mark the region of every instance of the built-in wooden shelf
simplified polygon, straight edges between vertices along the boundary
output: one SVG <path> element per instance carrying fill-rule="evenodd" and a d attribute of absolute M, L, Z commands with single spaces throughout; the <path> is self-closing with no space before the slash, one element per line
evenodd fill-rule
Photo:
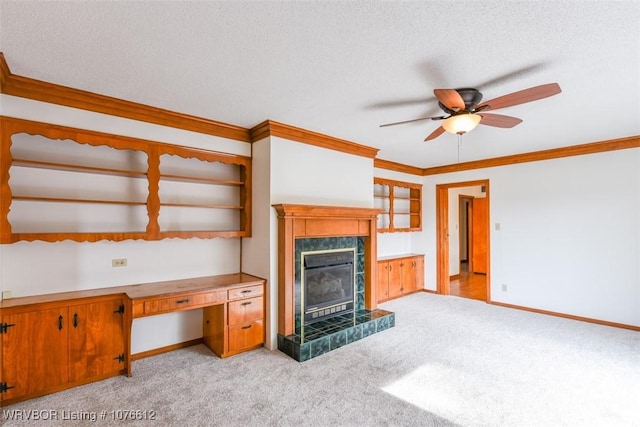
<path fill-rule="evenodd" d="M 0 243 L 11 243 L 21 240 L 41 240 L 51 242 L 61 240 L 87 241 L 108 240 L 182 238 L 247 237 L 251 236 L 251 158 L 69 127 L 1 116 L 0 124 Z M 47 214 L 34 216 L 34 203 Z M 101 227 L 107 231 L 94 231 L 93 227 Z"/>
<path fill-rule="evenodd" d="M 422 230 L 422 185 L 418 184 L 381 178 L 374 177 L 374 201 L 375 207 L 381 209 L 382 214 L 378 218 L 378 232 L 387 232 L 418 231 Z"/>

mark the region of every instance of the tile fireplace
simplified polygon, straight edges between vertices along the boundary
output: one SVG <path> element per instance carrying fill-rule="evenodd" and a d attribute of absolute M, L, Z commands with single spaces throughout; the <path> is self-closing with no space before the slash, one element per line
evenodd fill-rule
<path fill-rule="evenodd" d="M 395 314 L 388 311 L 377 309 L 375 292 L 376 256 L 376 223 L 378 210 L 374 209 L 299 205 L 275 205 L 278 215 L 279 254 L 278 313 L 278 348 L 296 360 L 302 362 L 391 327 L 395 326 Z"/>

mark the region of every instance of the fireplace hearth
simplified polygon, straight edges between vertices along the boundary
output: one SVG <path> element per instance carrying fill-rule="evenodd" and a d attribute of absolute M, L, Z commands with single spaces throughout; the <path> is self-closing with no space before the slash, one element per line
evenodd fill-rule
<path fill-rule="evenodd" d="M 294 251 L 295 267 L 295 329 L 293 334 L 285 335 L 278 335 L 278 348 L 286 354 L 298 361 L 305 361 L 394 326 L 396 321 L 394 313 L 379 309 L 370 310 L 365 308 L 365 242 L 363 237 L 330 237 L 328 238 L 305 238 L 295 239 Z M 308 296 L 309 292 L 314 295 L 310 302 Z M 321 290 L 315 289 L 316 285 L 320 286 Z"/>
<path fill-rule="evenodd" d="M 376 285 L 377 264 L 376 260 L 377 216 L 380 210 L 368 208 L 279 204 L 274 206 L 278 214 L 278 349 L 300 362 L 316 357 L 350 343 L 395 326 L 395 317 L 394 313 L 377 308 Z M 306 267 L 311 270 L 318 269 L 310 274 Z M 335 258 L 335 263 L 326 260 Z M 312 256 L 319 255 L 319 261 Z M 311 283 L 314 290 L 308 289 Z"/>

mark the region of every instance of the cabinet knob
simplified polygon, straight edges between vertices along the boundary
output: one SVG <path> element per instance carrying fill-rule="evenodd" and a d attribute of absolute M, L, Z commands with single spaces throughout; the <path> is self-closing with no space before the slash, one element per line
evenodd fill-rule
<path fill-rule="evenodd" d="M 63 321 L 64 319 L 62 315 L 59 315 L 58 320 L 58 329 L 61 330 L 63 329 Z"/>
<path fill-rule="evenodd" d="M 76 328 L 78 327 L 79 321 L 79 317 L 77 313 L 74 313 L 73 320 L 73 327 Z"/>

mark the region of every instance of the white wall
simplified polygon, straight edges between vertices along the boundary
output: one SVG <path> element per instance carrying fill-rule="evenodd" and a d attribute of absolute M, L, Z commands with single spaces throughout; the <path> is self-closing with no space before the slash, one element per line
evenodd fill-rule
<path fill-rule="evenodd" d="M 247 272 L 260 272 L 262 276 L 268 278 L 270 293 L 268 303 L 271 315 L 267 329 L 267 347 L 273 349 L 277 348 L 277 270 L 278 256 L 277 233 L 277 215 L 271 204 L 298 204 L 373 208 L 373 159 L 349 154 L 271 136 L 254 144 L 254 212 L 259 211 L 261 215 L 268 210 L 269 216 L 268 238 L 263 229 L 252 238 L 243 240 L 243 269 Z M 261 228 L 265 226 L 261 217 L 259 224 Z M 268 203 L 265 194 L 271 195 Z M 254 230 L 258 224 L 254 222 Z M 269 264 L 268 271 L 265 263 Z"/>
<path fill-rule="evenodd" d="M 265 322 L 267 348 L 276 349 L 277 336 L 274 331 L 277 331 L 277 269 L 272 271 L 273 260 L 276 256 L 277 250 L 277 233 L 275 245 L 272 239 L 273 233 L 272 228 L 272 210 L 270 193 L 271 181 L 271 142 L 269 137 L 253 143 L 252 178 L 252 237 L 242 239 L 242 271 L 251 274 L 267 279 L 267 292 L 265 296 L 267 309 Z"/>
<path fill-rule="evenodd" d="M 0 291 L 11 291 L 14 297 L 175 279 L 237 272 L 240 268 L 240 239 L 166 239 L 157 242 L 139 241 L 80 243 L 68 241 L 54 243 L 38 242 L 22 242 L 0 245 Z M 15 117 L 194 147 L 250 156 L 250 144 L 173 128 L 164 127 L 0 94 L 0 115 Z M 132 333 L 132 353 L 136 353 L 202 337 L 202 310 L 194 310 L 184 312 L 135 320 Z M 110 261 L 115 258 L 128 258 L 128 267 L 113 268 Z"/>
<path fill-rule="evenodd" d="M 424 177 L 426 198 L 435 202 L 435 185 L 482 179 L 490 179 L 491 298 L 495 301 L 631 325 L 640 325 L 640 174 L 640 148 L 617 151 L 433 176 Z M 428 264 L 435 265 L 435 217 L 427 215 L 425 219 Z M 427 274 L 427 289 L 436 289 L 435 270 Z M 501 291 L 502 283 L 508 285 L 508 292 Z M 501 231 L 495 231 L 494 223 L 500 223 Z"/>

